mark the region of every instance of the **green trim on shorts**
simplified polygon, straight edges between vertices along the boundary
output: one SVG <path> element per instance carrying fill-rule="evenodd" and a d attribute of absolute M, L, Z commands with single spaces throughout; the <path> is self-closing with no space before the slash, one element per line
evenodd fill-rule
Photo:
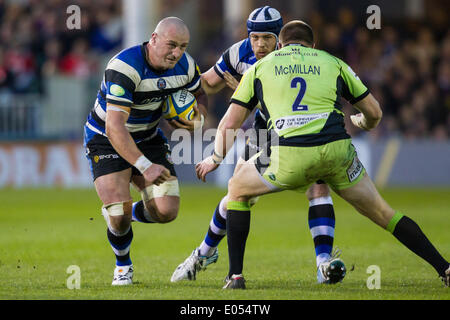
<path fill-rule="evenodd" d="M 398 211 L 397 211 L 392 218 L 389 223 L 387 227 L 386 226 L 386 230 L 390 232 L 391 233 L 393 233 L 397 224 L 399 221 L 404 215 Z"/>
<path fill-rule="evenodd" d="M 242 211 L 250 211 L 250 206 L 248 201 L 228 201 L 227 204 L 227 210 Z"/>

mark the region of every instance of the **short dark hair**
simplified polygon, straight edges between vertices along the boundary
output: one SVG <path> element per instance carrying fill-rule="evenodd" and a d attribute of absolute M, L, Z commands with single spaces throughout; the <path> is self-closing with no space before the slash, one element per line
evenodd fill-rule
<path fill-rule="evenodd" d="M 308 24 L 300 20 L 294 20 L 285 24 L 281 30 L 279 35 L 280 41 L 283 44 L 301 41 L 303 41 L 311 45 L 315 44 L 314 43 L 314 37 L 312 29 Z"/>

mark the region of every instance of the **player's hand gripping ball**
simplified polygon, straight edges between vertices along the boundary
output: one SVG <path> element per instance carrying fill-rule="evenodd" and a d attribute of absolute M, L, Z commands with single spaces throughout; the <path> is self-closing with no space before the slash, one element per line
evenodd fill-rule
<path fill-rule="evenodd" d="M 180 118 L 187 120 L 192 121 L 194 117 L 194 106 L 197 106 L 197 102 L 195 96 L 186 89 L 183 89 L 171 94 L 167 97 L 163 103 L 162 110 L 163 117 L 168 120 L 177 120 Z"/>

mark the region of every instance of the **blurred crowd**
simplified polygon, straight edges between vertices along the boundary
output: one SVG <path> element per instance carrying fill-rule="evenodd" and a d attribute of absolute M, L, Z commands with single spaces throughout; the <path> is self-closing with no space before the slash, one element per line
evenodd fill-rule
<path fill-rule="evenodd" d="M 378 128 L 370 134 L 373 139 L 397 135 L 407 139 L 428 138 L 439 140 L 447 140 L 450 136 L 450 30 L 448 26 L 448 10 L 437 13 L 433 22 L 429 22 L 433 16 L 426 17 L 426 21 L 412 21 L 404 20 L 396 24 L 382 24 L 380 30 L 368 30 L 365 25 L 356 25 L 356 18 L 349 9 L 341 8 L 337 14 L 336 21 L 325 21 L 321 15 L 313 14 L 311 18 L 313 29 L 317 31 L 318 40 L 317 47 L 340 57 L 349 64 L 379 102 L 383 110 L 384 117 Z M 346 124 L 347 130 L 353 135 L 360 133 L 354 126 Z M 354 109 L 347 104 L 344 110 L 346 114 L 356 113 Z"/>
<path fill-rule="evenodd" d="M 368 87 L 381 104 L 385 116 L 379 128 L 370 134 L 371 138 L 376 139 L 394 136 L 400 136 L 408 139 L 425 138 L 448 140 L 450 136 L 450 32 L 448 28 L 448 10 L 438 10 L 433 17 L 427 16 L 425 20 L 382 21 L 381 30 L 368 30 L 363 19 L 358 18 L 350 9 L 342 8 L 332 19 L 316 11 L 304 19 L 313 27 L 316 38 L 316 47 L 339 57 L 348 63 Z M 111 56 L 121 48 L 122 40 L 121 1 L 111 0 L 80 0 L 75 2 L 81 9 L 81 29 L 71 31 L 66 25 L 69 14 L 65 12 L 72 2 L 61 0 L 18 0 L 12 1 L 0 0 L 0 95 L 5 92 L 17 94 L 36 93 L 45 94 L 45 77 L 60 74 L 86 79 L 102 72 L 99 61 L 106 56 Z M 200 30 L 204 30 L 203 38 L 208 37 L 208 49 L 190 51 L 204 72 L 215 63 L 222 51 L 238 39 L 226 39 L 231 43 L 225 43 L 219 26 L 221 20 L 213 19 L 214 23 L 207 18 L 215 15 L 201 11 Z M 212 110 L 208 125 L 215 126 L 226 109 L 230 91 L 211 98 Z M 280 9 L 285 21 L 298 18 L 290 12 Z M 364 134 L 348 123 L 345 128 L 353 135 Z M 350 105 L 345 104 L 344 109 L 345 114 L 357 113 Z M 243 24 L 241 35 L 246 37 L 246 30 Z M 437 24 L 444 19 L 444 26 Z M 215 38 L 210 38 L 213 33 Z"/>
<path fill-rule="evenodd" d="M 82 78 L 87 78 L 98 71 L 98 63 L 101 55 L 109 52 L 120 47 L 122 39 L 122 30 L 120 1 L 110 0 L 89 1 L 83 0 L 75 1 L 82 12 L 79 16 L 80 28 L 69 29 L 67 23 L 69 17 L 75 12 L 67 9 L 72 4 L 70 1 L 52 0 L 41 1 L 37 0 L 0 0 L 0 92 L 9 91 L 13 93 L 43 93 L 45 89 L 43 77 L 58 74 L 62 74 Z"/>

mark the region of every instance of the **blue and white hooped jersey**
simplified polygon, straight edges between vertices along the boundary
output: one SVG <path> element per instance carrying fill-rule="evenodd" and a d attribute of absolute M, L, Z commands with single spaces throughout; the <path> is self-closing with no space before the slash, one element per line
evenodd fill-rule
<path fill-rule="evenodd" d="M 232 75 L 238 80 L 240 80 L 242 76 L 251 66 L 257 62 L 255 55 L 252 49 L 250 40 L 251 39 L 247 38 L 234 44 L 224 52 L 214 66 L 214 69 L 218 76 L 220 76 L 223 80 L 223 73 L 227 71 Z M 256 120 L 259 116 L 265 122 L 266 120 L 259 108 L 256 111 L 255 116 Z"/>
<path fill-rule="evenodd" d="M 215 65 L 214 69 L 219 76 L 223 79 L 223 73 L 227 71 L 239 80 L 242 76 L 257 60 L 255 56 L 251 46 L 250 40 L 251 39 L 247 38 L 234 44 L 224 52 L 220 58 Z"/>
<path fill-rule="evenodd" d="M 170 94 L 184 88 L 192 92 L 196 91 L 201 87 L 200 74 L 200 69 L 192 57 L 186 51 L 174 68 L 159 72 L 151 67 L 147 61 L 145 47 L 148 42 L 122 50 L 108 62 L 101 85 L 93 108 L 88 116 L 85 126 L 85 145 L 96 135 L 106 136 L 105 129 L 106 109 L 108 103 L 131 108 L 130 114 L 125 126 L 136 143 L 155 135 L 162 113 L 162 101 Z"/>

